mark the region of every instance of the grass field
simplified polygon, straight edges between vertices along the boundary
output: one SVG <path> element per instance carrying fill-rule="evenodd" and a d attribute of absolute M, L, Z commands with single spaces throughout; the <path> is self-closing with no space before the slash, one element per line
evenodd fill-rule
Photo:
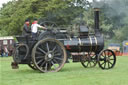
<path fill-rule="evenodd" d="M 20 68 L 17 70 L 12 70 L 10 64 L 12 62 L 12 58 L 0 58 L 0 85 L 128 85 L 128 57 L 122 56 L 121 57 L 117 57 L 117 61 L 116 65 L 113 69 L 109 70 L 102 70 L 97 66 L 93 68 L 86 68 L 86 69 L 79 63 L 73 63 L 65 64 L 64 68 L 59 72 L 53 73 L 41 73 L 37 71 L 35 71 L 30 68 L 26 65 L 20 65 Z"/>

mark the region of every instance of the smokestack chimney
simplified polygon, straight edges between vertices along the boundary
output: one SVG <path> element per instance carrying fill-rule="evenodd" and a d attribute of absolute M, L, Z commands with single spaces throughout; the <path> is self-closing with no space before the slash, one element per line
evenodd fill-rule
<path fill-rule="evenodd" d="M 99 15 L 100 9 L 98 8 L 94 8 L 94 16 L 95 28 L 95 33 L 96 35 L 100 33 L 99 30 Z"/>

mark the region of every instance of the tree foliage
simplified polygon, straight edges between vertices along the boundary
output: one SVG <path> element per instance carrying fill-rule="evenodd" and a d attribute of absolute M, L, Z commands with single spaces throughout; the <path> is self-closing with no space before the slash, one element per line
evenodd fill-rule
<path fill-rule="evenodd" d="M 17 34 L 21 33 L 23 24 L 25 19 L 27 19 L 27 18 L 31 20 L 32 23 L 34 17 L 35 18 L 42 20 L 48 20 L 53 21 L 58 24 L 60 25 L 65 24 L 70 24 L 72 20 L 82 12 L 82 9 L 80 7 L 76 7 L 72 5 L 69 4 L 71 4 L 71 0 L 16 0 L 18 1 L 14 0 L 9 2 L 8 3 L 3 5 L 3 7 L 0 11 L 0 31 L 2 35 L 19 35 Z M 4 33 L 2 32 L 6 30 L 6 33 Z"/>

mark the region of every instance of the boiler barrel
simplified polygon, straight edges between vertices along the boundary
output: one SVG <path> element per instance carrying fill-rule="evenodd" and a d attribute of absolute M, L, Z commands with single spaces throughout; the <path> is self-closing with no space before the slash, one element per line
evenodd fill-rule
<path fill-rule="evenodd" d="M 74 52 L 100 52 L 104 47 L 104 41 L 103 36 L 98 37 L 100 36 L 95 37 L 97 36 L 87 36 L 89 37 L 81 38 L 73 38 L 69 40 L 64 40 L 64 45 L 67 51 Z"/>

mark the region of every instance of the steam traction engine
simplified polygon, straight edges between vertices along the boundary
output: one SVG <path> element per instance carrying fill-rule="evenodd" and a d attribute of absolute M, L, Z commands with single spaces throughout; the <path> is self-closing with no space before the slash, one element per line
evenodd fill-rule
<path fill-rule="evenodd" d="M 39 34 L 36 40 L 32 40 L 31 37 L 26 36 L 22 36 L 16 37 L 18 41 L 19 42 L 15 44 L 15 49 L 13 54 L 13 58 L 14 62 L 12 63 L 12 67 L 14 68 L 18 67 L 18 64 L 28 64 L 31 68 L 35 70 L 39 70 L 41 72 L 55 72 L 59 71 L 63 67 L 66 62 L 68 58 L 68 57 L 72 56 L 73 62 L 81 62 L 81 63 L 85 68 L 89 67 L 93 67 L 97 65 L 95 64 L 98 64 L 100 68 L 105 69 L 109 69 L 113 68 L 116 62 L 116 57 L 112 50 L 107 49 L 103 50 L 104 46 L 104 39 L 99 30 L 99 9 L 94 9 L 95 11 L 95 34 L 91 34 L 88 32 L 88 28 L 84 26 L 80 26 L 79 34 L 80 35 L 76 37 L 72 37 L 65 31 L 67 30 L 47 30 L 39 33 Z M 41 24 L 45 26 L 49 26 L 52 28 L 55 25 L 53 24 L 50 25 L 48 22 L 45 22 Z"/>

